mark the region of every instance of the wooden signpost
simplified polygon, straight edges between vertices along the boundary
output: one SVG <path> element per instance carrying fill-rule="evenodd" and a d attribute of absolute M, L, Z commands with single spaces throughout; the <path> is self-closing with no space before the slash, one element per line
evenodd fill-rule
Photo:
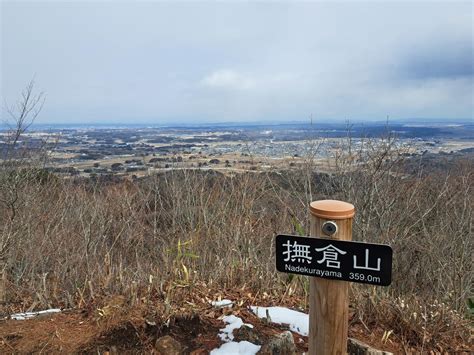
<path fill-rule="evenodd" d="M 276 235 L 276 260 L 277 270 L 282 272 L 313 276 L 310 280 L 309 319 L 309 355 L 345 354 L 347 350 L 348 318 L 349 299 L 348 294 L 348 282 L 354 282 L 385 286 L 391 284 L 392 249 L 386 245 L 352 242 L 352 219 L 355 213 L 354 205 L 345 202 L 333 200 L 323 200 L 310 203 L 311 220 L 310 231 L 311 237 L 304 237 L 285 235 Z"/>

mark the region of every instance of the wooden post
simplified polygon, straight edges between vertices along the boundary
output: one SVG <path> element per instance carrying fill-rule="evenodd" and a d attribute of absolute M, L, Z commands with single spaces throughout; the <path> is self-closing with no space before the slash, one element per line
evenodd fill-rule
<path fill-rule="evenodd" d="M 309 355 L 347 354 L 348 323 L 348 308 L 349 304 L 348 293 L 349 282 L 311 277 L 310 281 L 309 316 Z M 323 200 L 310 203 L 311 221 L 310 231 L 312 237 L 322 237 L 348 241 L 352 240 L 352 218 L 354 214 L 354 206 L 349 203 L 333 200 Z M 325 235 L 322 230 L 323 224 L 328 221 L 333 221 L 337 226 L 337 231 L 331 235 Z"/>

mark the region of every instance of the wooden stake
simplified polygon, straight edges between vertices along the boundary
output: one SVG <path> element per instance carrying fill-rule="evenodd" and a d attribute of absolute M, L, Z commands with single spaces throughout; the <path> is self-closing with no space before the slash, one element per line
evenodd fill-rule
<path fill-rule="evenodd" d="M 347 354 L 348 321 L 348 308 L 349 304 L 348 291 L 349 283 L 345 281 L 332 280 L 313 277 L 310 279 L 309 320 L 309 355 Z M 354 214 L 354 205 L 345 202 L 333 200 L 314 201 L 310 204 L 311 220 L 311 236 L 329 238 L 348 241 L 352 240 L 352 218 Z M 333 221 L 337 226 L 337 232 L 331 236 L 325 235 L 322 231 L 322 225 L 328 221 Z"/>

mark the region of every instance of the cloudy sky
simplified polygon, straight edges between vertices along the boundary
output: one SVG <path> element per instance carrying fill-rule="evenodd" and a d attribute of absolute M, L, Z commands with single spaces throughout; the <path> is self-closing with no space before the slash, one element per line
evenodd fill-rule
<path fill-rule="evenodd" d="M 140 123 L 258 121 L 305 121 L 311 114 L 318 120 L 381 120 L 388 115 L 394 119 L 424 118 L 437 119 L 473 119 L 474 74 L 473 69 L 473 2 L 398 1 L 296 2 L 242 2 L 74 1 L 1 1 L 1 91 L 4 101 L 13 102 L 27 82 L 35 75 L 37 88 L 46 92 L 47 101 L 37 123 Z"/>

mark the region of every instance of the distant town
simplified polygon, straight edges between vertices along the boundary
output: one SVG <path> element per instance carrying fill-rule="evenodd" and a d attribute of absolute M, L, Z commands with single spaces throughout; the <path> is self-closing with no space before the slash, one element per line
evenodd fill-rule
<path fill-rule="evenodd" d="M 396 144 L 405 149 L 405 154 L 411 156 L 430 154 L 471 154 L 474 150 L 474 124 L 463 123 L 429 124 L 386 123 L 344 124 L 319 124 L 234 125 L 203 125 L 164 127 L 33 127 L 21 138 L 30 147 L 47 150 L 49 156 L 44 165 L 47 170 L 66 176 L 119 176 L 136 178 L 156 172 L 178 169 L 190 169 L 217 170 L 228 173 L 234 173 L 250 171 L 256 172 L 291 168 L 303 164 L 309 159 L 323 170 L 328 169 L 328 162 L 347 141 L 357 150 L 364 142 L 370 139 L 375 143 L 385 137 L 397 137 Z M 5 136 L 9 133 L 4 129 L 0 134 L 0 146 L 6 144 Z"/>

